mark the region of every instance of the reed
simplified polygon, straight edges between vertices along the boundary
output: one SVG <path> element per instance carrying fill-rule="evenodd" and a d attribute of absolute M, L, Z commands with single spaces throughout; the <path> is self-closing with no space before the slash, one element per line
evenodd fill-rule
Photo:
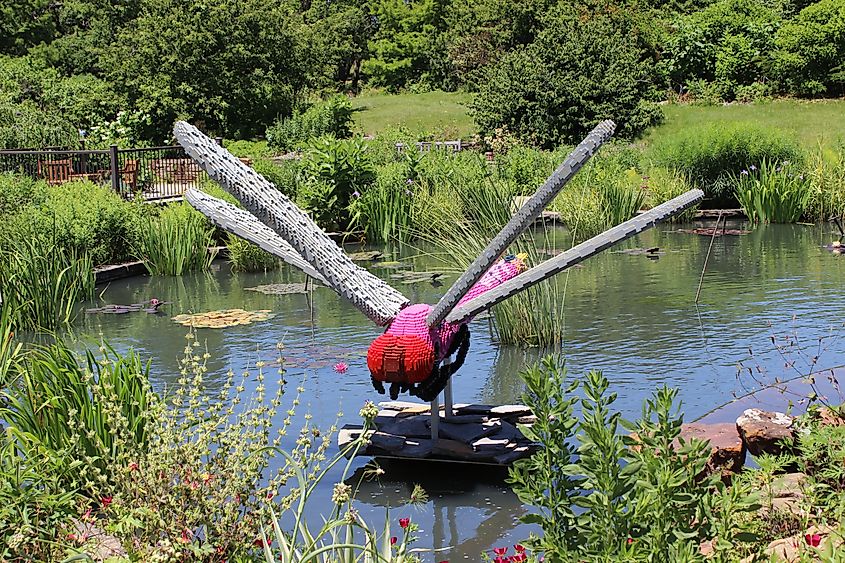
<path fill-rule="evenodd" d="M 374 244 L 385 243 L 396 240 L 403 242 L 409 239 L 413 230 L 414 214 L 414 199 L 418 191 L 417 185 L 412 178 L 408 176 L 407 166 L 403 163 L 390 163 L 381 168 L 376 183 L 359 194 L 353 194 L 353 200 L 350 206 L 350 215 L 352 228 L 363 232 L 367 242 Z"/>
<path fill-rule="evenodd" d="M 509 220 L 512 213 L 511 204 L 514 188 L 503 182 L 488 181 L 470 190 L 463 190 L 456 195 L 460 202 L 460 212 L 452 204 L 430 209 L 434 223 L 432 232 L 438 234 L 421 234 L 422 238 L 434 243 L 444 260 L 454 265 L 454 271 L 463 272 L 486 246 L 489 241 Z M 545 281 L 499 304 L 492 309 L 493 326 L 499 341 L 506 344 L 516 343 L 539 346 L 558 345 L 562 338 L 561 328 L 564 310 L 563 293 L 554 282 Z M 528 264 L 536 264 L 545 259 L 556 246 L 552 231 L 544 229 L 530 229 L 520 237 L 508 251 L 512 253 L 524 252 L 528 254 Z"/>
<path fill-rule="evenodd" d="M 234 235 L 228 234 L 226 238 L 226 243 L 228 254 L 228 261 L 233 272 L 257 272 L 275 270 L 280 266 L 280 260 L 253 244 Z"/>
<path fill-rule="evenodd" d="M 845 150 L 821 146 L 818 150 L 808 155 L 807 170 L 806 174 L 811 184 L 811 196 L 807 208 L 807 217 L 817 221 L 824 221 L 834 217 L 845 217 Z"/>
<path fill-rule="evenodd" d="M 745 214 L 755 223 L 794 223 L 802 218 L 812 198 L 811 183 L 796 167 L 788 163 L 780 163 L 764 160 L 759 168 L 752 166 L 747 170 L 743 170 L 737 175 L 731 177 L 735 185 L 736 197 Z"/>
<path fill-rule="evenodd" d="M 77 315 L 77 302 L 93 296 L 94 285 L 93 264 L 88 253 L 62 248 L 53 241 L 40 236 L 30 237 L 12 237 L 0 245 L 0 290 L 2 315 L 11 328 L 15 330 L 50 331 L 70 324 Z"/>
<path fill-rule="evenodd" d="M 141 231 L 136 253 L 151 275 L 176 276 L 193 271 L 207 271 L 217 252 L 210 249 L 213 244 L 213 230 L 204 217 L 184 203 L 176 205 L 172 205 L 162 210 L 158 217 L 149 220 L 145 229 Z"/>

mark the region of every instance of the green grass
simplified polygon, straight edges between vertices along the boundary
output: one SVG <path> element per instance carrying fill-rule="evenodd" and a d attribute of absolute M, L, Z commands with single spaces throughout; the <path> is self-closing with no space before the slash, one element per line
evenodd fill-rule
<path fill-rule="evenodd" d="M 820 100 L 812 101 L 790 100 L 777 100 L 767 103 L 743 105 L 737 104 L 721 106 L 663 105 L 666 118 L 663 124 L 646 132 L 645 141 L 649 144 L 661 137 L 672 136 L 691 126 L 704 123 L 723 124 L 738 122 L 753 122 L 758 125 L 775 127 L 794 134 L 804 147 L 810 149 L 817 147 L 820 141 L 827 146 L 845 141 L 845 100 Z"/>
<path fill-rule="evenodd" d="M 403 127 L 414 133 L 437 133 L 438 137 L 461 138 L 468 138 L 476 132 L 475 124 L 468 114 L 466 104 L 472 99 L 469 93 L 450 93 L 438 91 L 419 94 L 401 94 L 395 95 L 378 93 L 362 95 L 352 100 L 354 111 L 353 116 L 356 128 L 369 135 L 382 132 L 390 128 Z"/>

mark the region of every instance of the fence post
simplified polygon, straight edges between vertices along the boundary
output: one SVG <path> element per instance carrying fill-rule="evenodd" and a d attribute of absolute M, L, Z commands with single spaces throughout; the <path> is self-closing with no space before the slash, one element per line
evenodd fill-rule
<path fill-rule="evenodd" d="M 120 179 L 119 174 L 118 151 L 117 145 L 112 144 L 109 148 L 111 175 L 111 182 L 113 190 L 120 195 Z"/>

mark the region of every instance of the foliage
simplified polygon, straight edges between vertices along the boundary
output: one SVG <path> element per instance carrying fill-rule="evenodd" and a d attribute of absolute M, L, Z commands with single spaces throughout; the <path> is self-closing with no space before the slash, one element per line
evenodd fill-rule
<path fill-rule="evenodd" d="M 52 561 L 62 554 L 55 548 L 63 527 L 76 512 L 77 492 L 65 486 L 62 467 L 50 453 L 44 452 L 28 457 L 21 455 L 21 449 L 33 451 L 34 445 L 29 439 L 10 428 L 0 435 L 0 560 L 13 562 L 34 561 Z"/>
<path fill-rule="evenodd" d="M 813 219 L 819 221 L 827 220 L 833 217 L 845 217 L 845 151 L 821 146 L 815 151 L 811 152 L 808 158 L 806 174 L 810 181 L 812 194 L 807 209 L 807 214 Z"/>
<path fill-rule="evenodd" d="M 744 212 L 753 223 L 792 223 L 800 220 L 804 214 L 812 196 L 810 182 L 799 169 L 787 162 L 781 163 L 764 160 L 757 169 L 753 164 L 749 170 L 742 170 L 739 175 L 733 178 L 737 199 Z"/>
<path fill-rule="evenodd" d="M 357 197 L 376 179 L 368 156 L 366 143 L 359 138 L 344 140 L 336 139 L 330 135 L 312 140 L 305 153 L 301 163 L 301 180 L 298 196 L 298 203 L 324 229 L 344 229 L 348 223 L 347 209 L 352 198 Z"/>
<path fill-rule="evenodd" d="M 645 206 L 650 209 L 685 193 L 691 189 L 687 179 L 680 173 L 660 167 L 652 167 L 641 177 L 642 189 L 645 193 Z M 687 222 L 693 218 L 697 210 L 696 206 L 673 218 L 672 222 Z"/>
<path fill-rule="evenodd" d="M 776 41 L 777 48 L 773 54 L 773 66 L 782 90 L 788 92 L 806 96 L 830 95 L 839 96 L 845 94 L 845 67 L 842 62 L 845 58 L 845 0 L 821 0 L 809 4 L 793 19 L 785 23 L 777 32 Z"/>
<path fill-rule="evenodd" d="M 527 142 L 546 148 L 565 142 L 576 142 L 602 119 L 614 119 L 618 125 L 617 134 L 623 137 L 634 137 L 663 118 L 660 109 L 649 101 L 654 83 L 653 63 L 648 60 L 639 29 L 631 13 L 621 10 L 613 14 L 597 13 L 579 14 L 574 8 L 560 7 L 549 20 L 535 42 L 528 47 L 515 49 L 490 67 L 478 95 L 472 103 L 473 116 L 483 134 L 503 126 Z"/>
<path fill-rule="evenodd" d="M 326 100 L 301 108 L 295 109 L 292 115 L 278 120 L 271 126 L 267 128 L 266 135 L 269 146 L 275 149 L 285 152 L 297 149 L 312 138 L 327 135 L 332 135 L 337 138 L 345 138 L 350 136 L 352 123 L 352 106 L 348 98 L 342 95 L 335 95 Z"/>
<path fill-rule="evenodd" d="M 157 217 L 149 218 L 146 227 L 141 230 L 136 251 L 137 256 L 141 259 L 151 275 L 179 275 L 192 271 L 203 271 L 208 269 L 216 253 L 210 249 L 213 245 L 213 230 L 204 216 L 194 210 L 186 203 L 167 206 Z"/>
<path fill-rule="evenodd" d="M 228 234 L 226 238 L 226 245 L 228 253 L 228 259 L 233 272 L 253 272 L 273 270 L 279 267 L 280 263 L 279 259 L 268 253 L 257 246 L 241 238 L 234 235 Z"/>
<path fill-rule="evenodd" d="M 274 425 L 273 420 L 277 410 L 283 412 L 282 399 L 285 390 L 284 371 L 280 369 L 274 391 L 267 392 L 262 362 L 256 372 L 248 372 L 237 377 L 230 371 L 222 385 L 211 389 L 205 381 L 207 352 L 203 352 L 193 334 L 189 334 L 179 378 L 167 399 L 151 398 L 147 431 L 149 447 L 143 450 L 124 452 L 110 463 L 109 472 L 115 478 L 108 505 L 101 510 L 107 519 L 107 530 L 132 545 L 133 557 L 146 561 L 188 561 L 253 560 L 260 555 L 261 525 L 265 522 L 266 506 L 270 498 L 277 509 L 285 511 L 296 501 L 295 490 L 286 493 L 285 484 L 301 470 L 309 484 L 319 475 L 335 429 L 322 433 L 307 421 L 291 441 L 287 456 L 279 463 L 277 450 L 289 432 L 301 388 L 280 425 Z M 246 395 L 243 388 L 249 379 L 258 382 L 253 395 Z"/>
<path fill-rule="evenodd" d="M 141 204 L 126 201 L 108 187 L 85 182 L 71 182 L 54 186 L 45 186 L 39 183 L 33 189 L 32 201 L 21 209 L 5 224 L 6 236 L 12 238 L 25 238 L 49 236 L 59 247 L 81 253 L 87 253 L 96 265 L 124 262 L 132 258 L 132 250 L 140 236 L 144 219 L 149 210 Z"/>
<path fill-rule="evenodd" d="M 17 212 L 24 207 L 31 204 L 40 204 L 45 200 L 46 184 L 35 180 L 29 177 L 12 173 L 0 173 L 0 217 L 8 217 Z"/>
<path fill-rule="evenodd" d="M 751 491 L 726 491 L 718 475 L 702 476 L 710 452 L 705 442 L 679 439 L 682 418 L 675 409 L 676 392 L 662 387 L 644 404 L 641 418 L 633 424 L 624 421 L 611 409 L 617 395 L 608 392 L 609 382 L 600 372 L 590 372 L 582 383 L 565 381 L 565 370 L 554 358 L 550 357 L 521 373 L 528 391 L 523 399 L 538 417 L 532 428 L 520 427 L 524 434 L 544 446 L 533 457 L 517 462 L 510 471 L 510 482 L 521 501 L 538 507 L 540 512 L 522 517 L 524 522 L 541 525 L 543 537 L 532 536 L 528 544 L 551 560 L 651 560 L 670 561 L 698 559 L 699 543 L 717 536 L 716 553 L 727 553 L 742 538 L 738 516 L 757 507 L 741 496 Z M 620 425 L 635 434 L 625 438 L 618 433 Z M 580 385 L 583 393 L 581 400 L 571 395 Z M 581 419 L 574 414 L 580 405 Z"/>
<path fill-rule="evenodd" d="M 14 104 L 0 100 L 0 149 L 13 149 L 55 147 L 74 148 L 78 143 L 78 132 L 71 123 L 59 116 L 53 116 L 29 103 Z"/>
<path fill-rule="evenodd" d="M 710 92 L 704 95 L 716 101 L 731 100 L 739 96 L 742 87 L 764 83 L 769 79 L 765 59 L 774 48 L 775 34 L 781 22 L 781 12 L 769 3 L 758 0 L 719 0 L 698 11 L 678 17 L 673 31 L 662 46 L 661 70 L 666 76 L 671 89 L 680 93 L 687 89 L 698 99 L 709 88 Z"/>
<path fill-rule="evenodd" d="M 707 197 L 713 199 L 713 205 L 729 207 L 733 199 L 729 177 L 763 161 L 776 162 L 788 161 L 797 164 L 803 162 L 804 156 L 796 141 L 789 135 L 777 129 L 746 123 L 736 123 L 728 125 L 696 125 L 676 134 L 665 137 L 654 144 L 652 155 L 655 163 L 685 175 L 693 186 L 704 190 Z"/>
<path fill-rule="evenodd" d="M 406 241 L 412 235 L 415 184 L 413 179 L 409 177 L 407 167 L 399 163 L 387 165 L 379 169 L 376 182 L 350 203 L 350 227 L 363 231 L 366 241 L 372 244 L 387 243 L 395 240 Z"/>
<path fill-rule="evenodd" d="M 74 321 L 79 301 L 93 296 L 94 284 L 93 266 L 90 256 L 86 253 L 60 247 L 55 240 L 42 236 L 28 238 L 10 238 L 0 243 L 0 289 L 2 314 L 16 330 L 53 330 Z"/>
<path fill-rule="evenodd" d="M 63 343 L 58 343 L 29 352 L 21 362 L 12 385 L 4 393 L 0 415 L 17 439 L 18 446 L 28 460 L 34 460 L 46 455 L 55 463 L 66 490 L 81 490 L 95 499 L 106 492 L 116 477 L 109 468 L 112 461 L 122 456 L 135 455 L 145 450 L 148 443 L 149 407 L 152 394 L 148 380 L 148 368 L 133 351 L 122 356 L 103 344 L 100 359 L 88 350 L 83 360 Z"/>

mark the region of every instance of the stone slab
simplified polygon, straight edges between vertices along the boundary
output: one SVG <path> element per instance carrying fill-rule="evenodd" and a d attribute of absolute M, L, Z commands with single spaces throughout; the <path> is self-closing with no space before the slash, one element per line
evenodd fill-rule
<path fill-rule="evenodd" d="M 792 427 L 793 417 L 780 412 L 765 411 L 757 408 L 751 408 L 744 411 L 736 421 L 736 427 L 739 434 L 745 443 L 748 450 L 751 454 L 757 456 L 765 453 L 777 455 L 794 440 Z"/>
<path fill-rule="evenodd" d="M 430 437 L 431 432 L 430 430 L 428 416 L 419 415 L 408 417 L 397 417 L 385 423 L 377 424 L 378 431 L 388 434 L 400 436 L 407 438 L 414 437 Z"/>
<path fill-rule="evenodd" d="M 459 441 L 465 444 L 469 444 L 479 438 L 499 432 L 502 426 L 501 421 L 495 420 L 483 423 L 467 424 L 457 424 L 441 420 L 439 424 L 439 436 Z"/>
<path fill-rule="evenodd" d="M 746 448 L 736 429 L 736 425 L 729 423 L 703 424 L 699 423 L 683 424 L 680 435 L 685 439 L 697 438 L 701 440 L 710 441 L 711 453 L 708 463 L 708 471 L 714 472 L 719 470 L 722 474 L 739 472 L 745 463 Z"/>

